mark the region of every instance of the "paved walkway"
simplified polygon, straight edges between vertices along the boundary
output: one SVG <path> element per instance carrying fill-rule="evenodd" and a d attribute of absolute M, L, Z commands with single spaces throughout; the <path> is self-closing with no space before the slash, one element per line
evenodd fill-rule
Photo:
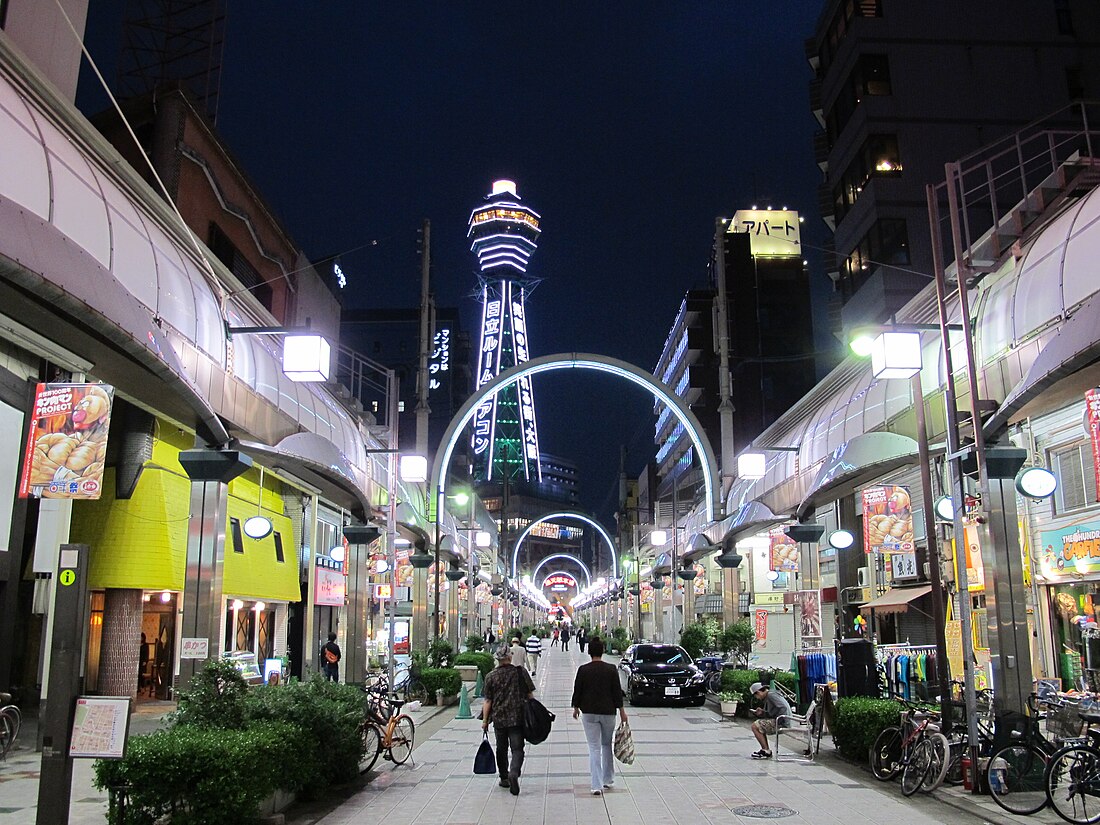
<path fill-rule="evenodd" d="M 473 776 L 472 761 L 481 737 L 479 721 L 453 719 L 415 749 L 414 764 L 395 768 L 385 763 L 371 781 L 326 815 L 290 818 L 295 825 L 338 825 L 381 822 L 391 825 L 472 825 L 476 823 L 521 823 L 525 825 L 561 825 L 565 823 L 614 823 L 654 825 L 677 823 L 759 823 L 761 819 L 736 812 L 745 805 L 779 805 L 791 810 L 783 822 L 818 825 L 899 825 L 1003 823 L 1010 819 L 998 809 L 988 815 L 969 798 L 954 806 L 929 796 L 906 800 L 895 785 L 880 784 L 866 772 L 827 755 L 815 764 L 763 762 L 747 758 L 756 747 L 746 721 L 723 722 L 709 708 L 628 708 L 638 756 L 632 766 L 620 766 L 614 789 L 597 798 L 589 790 L 587 749 L 580 722 L 572 720 L 569 705 L 575 668 L 588 659 L 575 650 L 567 653 L 555 649 L 545 654 L 536 678 L 537 696 L 559 716 L 549 740 L 528 749 L 518 798 L 498 786 L 496 775 Z"/>

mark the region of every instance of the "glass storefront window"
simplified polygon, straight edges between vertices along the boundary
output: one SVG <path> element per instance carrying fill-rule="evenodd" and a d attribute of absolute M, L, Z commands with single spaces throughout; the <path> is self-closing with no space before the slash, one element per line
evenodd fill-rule
<path fill-rule="evenodd" d="M 1100 670 L 1100 639 L 1086 643 L 1084 630 L 1087 623 L 1097 621 L 1100 608 L 1100 582 L 1091 581 L 1057 585 L 1047 588 L 1057 672 L 1066 690 L 1084 687 L 1085 666 L 1090 664 Z"/>

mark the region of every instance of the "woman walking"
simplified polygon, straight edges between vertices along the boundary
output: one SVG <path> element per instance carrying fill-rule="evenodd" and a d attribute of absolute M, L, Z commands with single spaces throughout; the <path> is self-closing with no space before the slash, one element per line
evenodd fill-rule
<path fill-rule="evenodd" d="M 623 696 L 615 666 L 602 661 L 604 642 L 598 637 L 592 637 L 588 643 L 588 651 L 592 660 L 578 669 L 575 679 L 572 702 L 574 720 L 581 717 L 589 751 L 590 763 L 591 793 L 597 796 L 614 785 L 614 761 L 612 745 L 616 724 L 615 711 L 624 723 L 628 718 L 623 704 Z"/>

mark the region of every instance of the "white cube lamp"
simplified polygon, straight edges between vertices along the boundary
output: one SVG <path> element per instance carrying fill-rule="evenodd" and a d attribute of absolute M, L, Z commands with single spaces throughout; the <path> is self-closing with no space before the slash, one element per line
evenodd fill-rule
<path fill-rule="evenodd" d="M 422 483 L 427 481 L 428 470 L 426 457 L 418 455 L 402 455 L 400 458 L 399 471 L 401 480 L 406 482 L 415 483 Z"/>
<path fill-rule="evenodd" d="M 283 373 L 290 379 L 297 382 L 322 382 L 328 379 L 330 372 L 330 346 L 326 339 L 319 335 L 298 335 L 286 335 L 283 340 Z"/>
<path fill-rule="evenodd" d="M 919 332 L 883 332 L 876 338 L 871 350 L 872 371 L 875 379 L 903 379 L 911 377 L 921 370 L 922 358 L 920 336 Z"/>
<path fill-rule="evenodd" d="M 752 452 L 746 452 L 737 456 L 737 474 L 739 478 L 750 479 L 760 479 L 764 477 L 766 472 L 766 457 L 764 453 Z"/>
<path fill-rule="evenodd" d="M 475 534 L 475 545 L 479 548 L 487 548 L 491 546 L 491 534 L 486 531 L 477 531 Z"/>

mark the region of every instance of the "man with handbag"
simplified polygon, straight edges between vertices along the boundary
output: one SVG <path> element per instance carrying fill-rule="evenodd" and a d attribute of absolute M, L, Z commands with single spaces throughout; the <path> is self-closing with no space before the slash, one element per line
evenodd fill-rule
<path fill-rule="evenodd" d="M 511 648 L 503 644 L 495 652 L 497 666 L 485 680 L 482 710 L 482 729 L 487 732 L 489 724 L 493 723 L 496 742 L 496 757 L 501 787 L 508 787 L 512 795 L 519 795 L 519 779 L 524 759 L 524 706 L 527 699 L 533 697 L 535 686 L 526 669 L 513 665 Z"/>

